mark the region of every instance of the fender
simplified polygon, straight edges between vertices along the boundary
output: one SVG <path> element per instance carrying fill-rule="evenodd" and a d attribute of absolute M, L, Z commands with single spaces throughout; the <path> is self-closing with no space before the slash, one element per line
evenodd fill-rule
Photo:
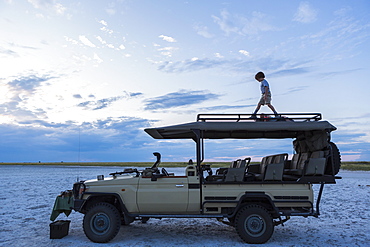
<path fill-rule="evenodd" d="M 273 217 L 279 217 L 280 219 L 279 211 L 270 197 L 263 192 L 245 192 L 245 193 L 240 199 L 231 217 L 235 217 L 240 208 L 249 203 L 262 204 L 266 205 L 272 207 L 267 209 L 271 212 L 271 213 Z"/>
<path fill-rule="evenodd" d="M 74 210 L 83 213 L 86 211 L 87 207 L 88 204 L 93 201 L 106 201 L 113 204 L 114 205 L 119 207 L 118 209 L 122 211 L 125 215 L 129 215 L 129 213 L 127 209 L 120 196 L 116 193 L 111 193 L 91 192 L 83 192 L 81 198 L 85 195 L 91 195 L 86 199 L 75 199 L 74 202 Z M 113 199 L 116 201 L 111 201 L 109 200 Z"/>

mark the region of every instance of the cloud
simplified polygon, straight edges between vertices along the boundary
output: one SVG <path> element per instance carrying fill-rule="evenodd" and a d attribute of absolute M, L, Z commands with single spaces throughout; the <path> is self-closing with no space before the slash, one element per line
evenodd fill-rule
<path fill-rule="evenodd" d="M 134 97 L 144 95 L 140 92 L 126 92 L 129 98 L 130 97 Z"/>
<path fill-rule="evenodd" d="M 83 102 L 78 104 L 77 106 L 80 107 L 82 107 L 87 110 L 99 110 L 108 107 L 113 103 L 120 100 L 125 99 L 136 97 L 137 97 L 143 94 L 142 93 L 136 92 L 137 93 L 125 92 L 125 94 L 120 96 L 111 97 L 93 101 L 92 100 Z M 93 98 L 96 96 L 91 95 L 88 97 Z"/>
<path fill-rule="evenodd" d="M 114 31 L 108 28 L 108 24 L 105 20 L 102 20 L 98 22 L 103 25 L 100 29 L 102 31 L 109 34 L 113 34 L 114 32 Z"/>
<path fill-rule="evenodd" d="M 55 0 L 28 0 L 28 2 L 32 4 L 35 7 L 33 8 L 40 9 L 51 10 L 60 15 L 63 15 L 66 10 L 66 8 L 61 4 L 56 2 L 58 1 Z"/>
<path fill-rule="evenodd" d="M 244 36 L 253 36 L 257 35 L 261 32 L 269 31 L 273 31 L 277 30 L 277 28 L 268 23 L 268 17 L 263 13 L 254 11 L 250 16 L 252 17 L 247 17 L 239 15 L 232 15 L 226 10 L 221 10 L 220 17 L 212 15 L 213 20 L 220 28 L 224 32 L 227 37 L 232 33 Z"/>
<path fill-rule="evenodd" d="M 93 58 L 98 64 L 103 62 L 103 60 L 95 53 L 94 52 Z"/>
<path fill-rule="evenodd" d="M 12 42 L 8 42 L 3 46 L 5 47 L 0 47 L 0 56 L 2 53 L 5 57 L 9 56 L 14 57 L 20 57 L 19 52 L 20 54 L 20 51 L 25 49 L 28 50 L 38 50 L 38 48 L 36 47 L 31 46 L 23 45 L 16 43 Z M 45 41 L 40 41 L 41 44 L 46 44 Z"/>
<path fill-rule="evenodd" d="M 227 36 L 231 33 L 237 33 L 239 29 L 230 19 L 230 15 L 228 11 L 224 10 L 222 10 L 220 14 L 221 16 L 222 17 L 212 16 L 212 17 L 215 23 L 219 25 L 220 29 L 225 32 Z"/>
<path fill-rule="evenodd" d="M 19 57 L 18 53 L 13 50 L 0 47 L 0 54 L 2 54 L 6 56 Z"/>
<path fill-rule="evenodd" d="M 9 91 L 8 96 L 4 103 L 0 104 L 0 114 L 4 116 L 14 117 L 18 121 L 23 121 L 33 119 L 37 119 L 39 115 L 44 117 L 45 111 L 40 108 L 30 110 L 28 107 L 27 102 L 29 98 L 33 97 L 37 89 L 40 87 L 46 82 L 52 79 L 57 78 L 47 75 L 42 76 L 34 75 L 30 75 L 28 76 L 21 76 L 6 83 Z"/>
<path fill-rule="evenodd" d="M 247 35 L 252 36 L 257 35 L 261 32 L 271 31 L 275 31 L 280 30 L 268 23 L 268 19 L 269 19 L 267 15 L 263 13 L 254 11 L 251 18 L 241 17 L 240 16 L 241 34 L 243 35 Z"/>
<path fill-rule="evenodd" d="M 296 87 L 292 87 L 287 89 L 286 92 L 279 94 L 274 95 L 277 96 L 290 95 L 294 95 L 292 94 L 298 92 L 303 91 L 309 88 L 309 86 L 298 86 Z"/>
<path fill-rule="evenodd" d="M 193 26 L 194 30 L 198 33 L 197 34 L 205 38 L 212 38 L 215 36 L 208 31 L 208 27 L 207 26 L 199 25 L 198 24 Z"/>
<path fill-rule="evenodd" d="M 101 20 L 100 22 L 99 20 L 99 23 L 105 26 L 107 26 L 108 25 L 106 21 L 105 20 Z"/>
<path fill-rule="evenodd" d="M 180 90 L 181 91 L 171 93 L 146 100 L 145 110 L 160 110 L 191 105 L 200 103 L 205 101 L 210 100 L 218 99 L 220 95 L 215 94 L 205 91 L 199 91 L 201 90 L 196 91 Z"/>
<path fill-rule="evenodd" d="M 116 14 L 116 7 L 114 2 L 113 2 L 109 4 L 108 5 L 107 9 L 106 7 L 105 10 L 107 14 L 112 16 Z"/>
<path fill-rule="evenodd" d="M 292 67 L 288 69 L 280 69 L 275 71 L 271 73 L 270 72 L 270 76 L 290 76 L 294 75 L 303 74 L 311 72 L 311 69 L 307 67 L 298 67 L 296 68 Z"/>
<path fill-rule="evenodd" d="M 119 96 L 115 97 L 111 97 L 102 99 L 95 101 L 86 101 L 81 103 L 76 106 L 80 107 L 83 107 L 88 110 L 99 110 L 107 107 L 112 104 L 112 103 L 125 98 L 124 96 Z"/>
<path fill-rule="evenodd" d="M 174 73 L 187 72 L 200 70 L 212 68 L 219 67 L 228 63 L 228 61 L 217 59 L 210 59 L 207 58 L 203 59 L 188 59 L 183 61 L 173 62 L 162 62 L 158 68 L 158 70 L 163 71 L 169 73 Z"/>
<path fill-rule="evenodd" d="M 36 89 L 35 88 L 39 87 L 41 83 L 49 80 L 54 78 L 56 77 L 44 76 L 28 75 L 30 76 L 22 76 L 7 83 L 11 88 L 14 91 L 25 91 L 32 92 Z"/>
<path fill-rule="evenodd" d="M 217 58 L 224 58 L 224 56 L 223 56 L 219 53 L 214 53 L 214 56 Z"/>
<path fill-rule="evenodd" d="M 178 48 L 176 47 L 162 47 L 164 48 L 160 48 L 156 50 L 160 51 L 161 55 L 168 56 L 166 57 L 171 57 L 174 51 L 178 50 Z"/>
<path fill-rule="evenodd" d="M 364 141 L 364 139 L 369 140 L 366 135 L 366 133 L 355 133 L 351 131 L 343 131 L 340 129 L 333 134 L 332 138 L 337 145 L 342 155 L 342 160 L 349 161 L 347 160 L 356 161 L 365 161 L 370 159 L 370 141 Z"/>
<path fill-rule="evenodd" d="M 293 21 L 294 21 L 307 24 L 308 23 L 312 23 L 316 21 L 317 19 L 317 11 L 311 7 L 309 3 L 307 2 L 301 2 L 294 16 Z"/>
<path fill-rule="evenodd" d="M 332 71 L 328 71 L 324 73 L 318 73 L 317 76 L 319 78 L 331 78 L 335 76 L 341 76 L 346 74 L 350 74 L 361 73 L 360 71 L 366 70 L 363 68 L 355 68 L 353 69 L 344 70 Z"/>
<path fill-rule="evenodd" d="M 1 162 L 22 162 L 43 161 L 47 162 L 64 161 L 77 161 L 80 156 L 82 161 L 142 161 L 143 154 L 143 150 L 148 149 L 146 143 L 150 141 L 150 137 L 146 135 L 142 129 L 150 126 L 150 121 L 146 119 L 127 117 L 122 116 L 117 118 L 111 118 L 103 119 L 89 123 L 85 123 L 78 125 L 72 122 L 68 122 L 64 124 L 54 124 L 43 121 L 32 121 L 17 125 L 4 124 L 0 125 L 0 134 L 3 138 L 0 147 L 2 151 Z"/>
<path fill-rule="evenodd" d="M 250 53 L 248 51 L 244 50 L 239 50 L 239 54 L 240 53 L 248 57 L 250 57 Z"/>
<path fill-rule="evenodd" d="M 160 35 L 159 38 L 163 39 L 163 40 L 171 43 L 178 42 L 173 38 L 168 36 L 162 35 Z"/>
<path fill-rule="evenodd" d="M 262 67 L 264 71 L 269 71 L 273 74 L 279 76 L 301 74 L 306 73 L 310 71 L 310 68 L 306 65 L 311 61 L 294 62 L 296 61 L 276 59 L 268 56 L 259 58 L 253 57 L 249 57 L 245 59 L 222 59 L 222 55 L 215 58 L 194 58 L 188 59 L 181 61 L 167 61 L 161 62 L 158 66 L 158 70 L 168 73 L 177 73 L 190 72 L 208 69 L 221 69 L 224 71 L 228 71 L 242 73 L 248 73 L 248 71 L 254 71 L 261 70 Z"/>
<path fill-rule="evenodd" d="M 79 39 L 84 45 L 94 48 L 97 46 L 91 42 L 86 36 L 82 35 L 81 36 L 80 34 Z"/>
<path fill-rule="evenodd" d="M 77 99 L 81 99 L 83 97 L 79 94 L 74 94 L 73 97 Z"/>
<path fill-rule="evenodd" d="M 256 105 L 254 104 L 252 105 L 220 105 L 208 107 L 200 108 L 201 111 L 209 112 L 214 111 L 233 110 L 246 109 L 246 108 L 251 107 L 255 107 Z"/>

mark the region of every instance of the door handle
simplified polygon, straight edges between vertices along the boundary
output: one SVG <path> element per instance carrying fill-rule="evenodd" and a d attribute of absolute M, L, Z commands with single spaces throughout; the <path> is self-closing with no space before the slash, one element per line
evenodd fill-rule
<path fill-rule="evenodd" d="M 177 188 L 184 187 L 184 184 L 176 184 L 176 186 Z"/>

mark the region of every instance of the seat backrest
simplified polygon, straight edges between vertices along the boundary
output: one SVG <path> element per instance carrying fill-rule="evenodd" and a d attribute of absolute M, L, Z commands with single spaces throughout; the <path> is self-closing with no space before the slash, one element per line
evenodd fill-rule
<path fill-rule="evenodd" d="M 266 165 L 267 165 L 267 158 L 269 157 L 265 156 L 267 157 L 263 157 L 260 164 L 260 169 L 259 173 L 262 174 L 264 173 Z"/>
<path fill-rule="evenodd" d="M 287 161 L 288 155 L 287 153 L 283 153 L 281 154 L 273 155 L 273 158 L 272 163 L 285 163 L 286 159 Z"/>
<path fill-rule="evenodd" d="M 326 158 L 310 158 L 305 168 L 304 175 L 314 175 L 312 176 L 319 175 L 324 175 L 325 170 L 326 166 Z"/>
<path fill-rule="evenodd" d="M 289 169 L 297 169 L 298 163 L 299 163 L 299 159 L 300 155 L 298 154 L 294 154 L 292 158 L 291 163 Z"/>
<path fill-rule="evenodd" d="M 247 158 L 246 158 L 242 160 L 238 159 L 240 160 L 237 160 L 237 163 L 236 168 L 240 168 L 248 166 L 251 160 L 251 158 L 249 157 Z"/>
<path fill-rule="evenodd" d="M 227 171 L 225 179 L 225 182 L 242 182 L 244 179 L 246 169 L 246 165 L 245 167 L 237 168 L 229 168 Z"/>
<path fill-rule="evenodd" d="M 281 181 L 283 177 L 284 166 L 284 162 L 280 162 L 282 163 L 276 163 L 268 164 L 266 167 L 266 169 L 264 175 L 263 180 L 268 181 Z"/>
<path fill-rule="evenodd" d="M 283 161 L 283 157 L 280 155 L 276 155 L 275 157 L 274 155 L 272 162 L 270 162 L 275 164 L 276 163 L 281 163 Z"/>
<path fill-rule="evenodd" d="M 270 160 L 272 161 L 266 165 L 265 172 L 263 178 L 263 180 L 268 180 L 281 181 L 283 177 L 284 167 L 286 161 L 288 157 L 288 154 L 286 153 L 282 154 L 281 154 L 270 156 L 272 158 L 267 160 L 269 161 Z"/>
<path fill-rule="evenodd" d="M 308 153 L 301 153 L 299 157 L 299 161 L 298 161 L 296 169 L 299 169 L 303 170 L 305 166 L 306 162 L 308 159 Z"/>
<path fill-rule="evenodd" d="M 277 163 L 284 163 L 285 160 L 284 159 L 289 155 L 285 154 L 277 155 L 272 155 L 264 157 L 263 158 L 261 161 L 260 170 L 260 174 L 264 174 L 265 172 L 266 166 L 270 164 Z"/>
<path fill-rule="evenodd" d="M 237 168 L 239 163 L 241 160 L 242 159 L 238 159 L 234 161 L 233 161 L 231 165 L 230 164 L 230 168 Z"/>
<path fill-rule="evenodd" d="M 273 156 L 267 156 L 266 165 L 269 164 L 273 163 L 275 157 Z"/>
<path fill-rule="evenodd" d="M 242 159 L 244 160 L 238 160 L 237 163 L 236 168 L 242 168 L 246 166 L 246 160 Z"/>

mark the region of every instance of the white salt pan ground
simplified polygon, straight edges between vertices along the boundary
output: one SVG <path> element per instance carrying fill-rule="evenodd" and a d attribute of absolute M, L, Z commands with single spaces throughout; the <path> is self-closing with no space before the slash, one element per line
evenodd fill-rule
<path fill-rule="evenodd" d="M 71 188 L 78 175 L 80 180 L 94 178 L 101 173 L 108 177 L 109 173 L 122 170 L 122 168 L 112 167 L 11 166 L 0 166 L 0 246 L 143 246 L 247 246 L 239 237 L 234 228 L 223 224 L 212 219 L 150 219 L 146 225 L 136 221 L 128 226 L 122 226 L 120 231 L 116 238 L 108 244 L 98 244 L 90 242 L 84 235 L 82 227 L 82 214 L 74 212 L 68 218 L 62 215 L 57 218 L 71 220 L 69 235 L 62 239 L 49 240 L 49 218 L 55 198 L 60 192 Z M 321 205 L 321 216 L 317 218 L 292 217 L 284 226 L 276 226 L 272 238 L 263 246 L 370 246 L 370 172 L 357 172 L 341 171 L 338 175 L 342 176 L 343 180 L 337 180 L 337 185 L 326 185 Z M 179 175 L 184 172 L 182 168 L 166 169 Z"/>

